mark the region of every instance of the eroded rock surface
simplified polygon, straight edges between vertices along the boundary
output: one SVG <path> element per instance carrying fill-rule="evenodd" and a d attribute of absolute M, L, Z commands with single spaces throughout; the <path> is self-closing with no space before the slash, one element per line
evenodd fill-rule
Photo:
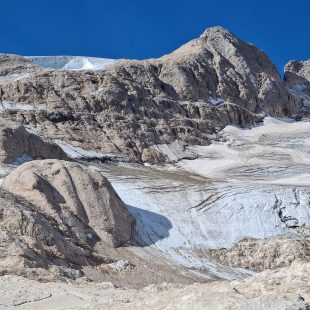
<path fill-rule="evenodd" d="M 298 111 L 301 101 L 289 92 L 286 83 L 282 81 L 275 67 L 267 56 L 255 46 L 246 43 L 228 31 L 220 27 L 208 28 L 199 38 L 189 42 L 170 54 L 160 58 L 141 61 L 120 60 L 100 71 L 87 70 L 76 72 L 61 70 L 52 70 L 36 66 L 31 61 L 19 56 L 7 55 L 0 55 L 0 101 L 10 103 L 30 104 L 35 108 L 27 111 L 20 107 L 13 109 L 6 107 L 1 113 L 4 117 L 17 120 L 36 127 L 45 137 L 61 139 L 81 147 L 111 154 L 122 154 L 132 160 L 156 162 L 169 160 L 150 146 L 181 140 L 190 145 L 204 145 L 209 143 L 209 135 L 229 124 L 247 126 L 262 119 L 265 113 L 278 116 L 293 115 Z M 39 105 L 46 107 L 38 109 Z"/>
<path fill-rule="evenodd" d="M 107 179 L 98 172 L 94 170 L 87 169 L 76 163 L 54 160 L 44 160 L 40 161 L 32 161 L 21 166 L 8 175 L 4 180 L 2 186 L 5 190 L 25 198 L 37 206 L 40 211 L 52 217 L 64 231 L 72 232 L 80 241 L 91 245 L 99 238 L 111 246 L 118 246 L 124 243 L 130 239 L 134 221 L 133 217 L 128 212 L 126 206 L 118 196 Z"/>
<path fill-rule="evenodd" d="M 293 84 L 298 84 L 302 83 L 307 82 L 309 83 L 310 79 L 310 60 L 304 61 L 299 61 L 293 60 L 288 63 L 285 67 L 285 80 L 292 85 Z"/>
<path fill-rule="evenodd" d="M 64 229 L 48 212 L 40 211 L 37 207 L 26 200 L 0 189 L 0 250 L 0 274 L 10 274 L 28 276 L 26 277 L 48 280 L 67 278 L 74 279 L 82 275 L 78 267 L 84 265 L 93 265 L 100 262 L 99 258 L 94 255 L 93 250 L 87 243 L 83 243 L 72 231 Z"/>
<path fill-rule="evenodd" d="M 1 304 L 3 308 L 28 309 L 38 308 L 43 309 L 64 309 L 68 308 L 81 309 L 190 309 L 249 309 L 253 310 L 270 309 L 309 309 L 310 303 L 310 264 L 295 261 L 290 268 L 277 269 L 272 271 L 268 270 L 242 281 L 218 281 L 211 283 L 201 284 L 197 283 L 189 286 L 175 285 L 164 283 L 157 285 L 150 285 L 141 290 L 125 289 L 117 289 L 110 283 L 99 283 L 76 285 L 72 285 L 61 283 L 40 283 L 19 277 L 11 276 L 0 277 Z"/>
<path fill-rule="evenodd" d="M 39 137 L 39 136 L 28 131 L 24 126 L 17 123 L 5 120 L 0 117 L 0 162 L 7 163 L 11 163 L 18 162 L 23 160 L 23 158 L 34 159 L 38 158 L 43 159 L 59 159 L 68 160 L 66 153 L 55 143 L 46 141 Z"/>
<path fill-rule="evenodd" d="M 309 115 L 310 113 L 310 60 L 305 61 L 290 61 L 285 67 L 285 75 L 284 79 L 289 85 L 291 94 L 296 98 L 302 101 L 302 113 Z"/>
<path fill-rule="evenodd" d="M 286 267 L 290 266 L 292 262 L 298 259 L 309 261 L 310 257 L 310 239 L 296 239 L 278 236 L 280 237 L 274 238 L 262 239 L 246 238 L 240 241 L 230 249 L 211 250 L 208 254 L 226 265 L 245 268 L 260 271 L 267 269 L 273 269 L 281 267 Z"/>

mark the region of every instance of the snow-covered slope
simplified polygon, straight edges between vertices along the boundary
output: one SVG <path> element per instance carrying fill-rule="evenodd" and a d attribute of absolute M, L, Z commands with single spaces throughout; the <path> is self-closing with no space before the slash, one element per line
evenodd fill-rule
<path fill-rule="evenodd" d="M 209 275 L 225 278 L 241 277 L 247 273 L 243 270 L 225 267 L 203 255 L 204 250 L 211 249 L 229 248 L 245 237 L 264 238 L 282 235 L 299 238 L 298 227 L 310 228 L 310 159 L 309 122 L 295 122 L 267 118 L 264 125 L 248 130 L 243 130 L 229 125 L 220 134 L 222 141 L 205 147 L 196 147 L 191 150 L 200 157 L 192 160 L 187 159 L 161 169 L 143 169 L 108 166 L 99 166 L 103 173 L 107 176 L 122 199 L 128 204 L 130 212 L 135 216 L 137 223 L 135 240 L 138 246 L 132 249 L 136 253 L 157 260 L 163 259 L 170 263 L 190 268 Z"/>
<path fill-rule="evenodd" d="M 77 71 L 82 70 L 103 70 L 107 66 L 112 64 L 117 61 L 113 59 L 99 58 L 92 57 L 72 56 L 28 56 L 30 57 L 25 57 L 37 65 L 46 68 L 61 70 Z"/>
<path fill-rule="evenodd" d="M 133 242 L 128 249 L 147 259 L 184 268 L 190 268 L 192 272 L 206 277 L 231 279 L 240 278 L 252 273 L 252 271 L 224 266 L 206 254 L 209 249 L 231 248 L 239 241 L 246 237 L 255 238 L 266 238 L 283 235 L 293 238 L 301 238 L 299 228 L 305 229 L 310 228 L 310 140 L 309 136 L 310 122 L 297 122 L 287 119 L 266 118 L 264 123 L 251 129 L 244 129 L 228 126 L 218 134 L 217 141 L 208 146 L 187 147 L 186 151 L 192 159 L 180 159 L 179 154 L 185 146 L 177 142 L 160 148 L 177 162 L 161 167 L 146 167 L 136 166 L 125 163 L 118 165 L 96 164 L 92 162 L 91 167 L 102 172 L 109 180 L 136 220 L 136 228 Z M 86 151 L 58 140 L 57 142 L 71 157 L 79 159 L 93 157 L 100 158 L 102 154 Z"/>

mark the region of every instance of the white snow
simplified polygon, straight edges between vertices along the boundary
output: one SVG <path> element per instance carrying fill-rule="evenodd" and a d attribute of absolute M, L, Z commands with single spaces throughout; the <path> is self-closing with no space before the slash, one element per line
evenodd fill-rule
<path fill-rule="evenodd" d="M 215 98 L 209 97 L 208 101 L 213 105 L 216 106 L 223 102 L 224 102 L 224 100 L 220 98 Z"/>
<path fill-rule="evenodd" d="M 26 125 L 24 125 L 24 127 L 26 130 L 27 131 L 32 134 L 35 135 L 39 136 L 39 133 L 37 129 L 33 127 Z"/>
<path fill-rule="evenodd" d="M 0 110 L 42 110 L 46 109 L 46 105 L 42 104 L 33 105 L 24 103 L 16 103 L 4 101 L 2 102 L 0 102 Z"/>
<path fill-rule="evenodd" d="M 270 182 L 270 183 L 275 184 L 279 184 L 297 186 L 310 186 L 310 174 L 299 174 L 301 175 L 297 175 L 290 177 L 284 178 L 280 178 L 276 180 Z"/>
<path fill-rule="evenodd" d="M 188 209 L 201 201 L 205 196 L 204 191 L 205 183 L 198 186 L 194 184 L 175 181 L 169 178 L 155 177 L 156 172 L 149 171 L 149 177 L 134 175 L 132 180 L 125 177 L 115 177 L 114 172 L 110 173 L 105 171 L 104 175 L 111 181 L 113 186 L 124 202 L 128 205 L 129 211 L 133 214 L 136 219 L 136 229 L 137 233 L 136 237 L 145 247 L 133 247 L 132 251 L 143 256 L 147 255 L 149 259 L 171 263 L 194 269 L 201 272 L 201 276 L 205 271 L 209 275 L 218 276 L 227 279 L 232 279 L 242 277 L 250 272 L 243 270 L 242 271 L 232 268 L 227 268 L 209 259 L 200 256 L 199 252 L 207 247 L 213 245 L 212 240 L 213 238 L 215 243 L 219 238 L 214 238 L 213 233 L 206 235 L 199 225 L 208 218 L 200 214 L 196 214 Z M 205 225 L 213 222 L 207 221 Z M 197 219 L 201 217 L 201 222 Z M 217 231 L 222 227 L 220 226 Z"/>
<path fill-rule="evenodd" d="M 0 166 L 0 176 L 6 176 L 12 169 L 9 165 L 3 164 Z"/>
<path fill-rule="evenodd" d="M 74 146 L 63 141 L 59 140 L 55 140 L 55 143 L 61 147 L 65 153 L 71 157 L 72 158 L 78 159 L 79 158 L 100 158 L 106 156 L 103 154 L 95 151 L 91 151 L 85 150 L 79 147 Z"/>
<path fill-rule="evenodd" d="M 113 64 L 117 61 L 113 59 L 91 57 L 75 56 L 30 56 L 25 58 L 27 58 L 35 64 L 42 67 L 47 68 L 59 70 L 77 71 L 84 70 L 101 70 L 105 69 L 109 65 Z"/>
<path fill-rule="evenodd" d="M 151 147 L 152 148 L 157 150 L 166 155 L 170 162 L 172 162 L 180 160 L 184 158 L 195 158 L 196 154 L 192 151 L 186 149 L 186 145 L 185 143 L 181 141 L 175 140 L 175 141 L 169 144 L 158 144 Z"/>
<path fill-rule="evenodd" d="M 75 146 L 69 143 L 64 142 L 64 141 L 56 139 L 54 142 L 61 147 L 66 154 L 70 157 L 74 159 L 93 159 L 118 161 L 119 163 L 123 163 L 127 161 L 127 158 L 113 154 L 107 153 L 103 153 L 91 150 L 86 150 L 80 147 Z"/>
<path fill-rule="evenodd" d="M 104 167 L 102 172 L 110 181 L 137 221 L 135 239 L 145 246 L 129 248 L 134 252 L 148 258 L 194 269 L 198 272 L 230 279 L 244 276 L 248 271 L 224 267 L 202 254 L 205 249 L 229 248 L 244 237 L 265 238 L 281 235 L 297 236 L 298 232 L 291 227 L 298 225 L 310 228 L 310 213 L 309 204 L 310 194 L 309 183 L 310 177 L 309 138 L 310 122 L 293 122 L 287 119 L 282 120 L 267 118 L 263 125 L 251 129 L 245 130 L 230 126 L 226 127 L 219 135 L 225 140 L 211 145 L 188 148 L 189 152 L 197 153 L 200 157 L 192 160 L 184 159 L 173 165 L 167 165 L 165 169 L 144 168 L 140 170 L 135 168 Z M 171 148 L 164 145 L 161 149 L 171 153 Z M 179 158 L 179 154 L 172 153 L 171 158 Z"/>

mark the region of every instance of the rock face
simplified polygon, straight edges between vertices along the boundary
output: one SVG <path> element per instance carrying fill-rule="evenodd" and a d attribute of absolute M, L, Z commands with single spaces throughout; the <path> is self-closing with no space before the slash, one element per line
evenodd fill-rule
<path fill-rule="evenodd" d="M 179 95 L 185 99 L 194 100 L 202 100 L 215 104 L 216 98 L 220 98 L 224 101 L 237 104 L 252 112 L 258 113 L 263 112 L 282 115 L 293 112 L 297 108 L 293 99 L 289 97 L 287 90 L 276 69 L 266 54 L 254 46 L 246 43 L 241 40 L 228 31 L 220 27 L 208 28 L 198 39 L 192 41 L 178 49 L 170 55 L 163 57 L 165 63 L 160 76 L 168 83 L 173 85 Z"/>
<path fill-rule="evenodd" d="M 310 81 L 310 60 L 306 60 L 308 61 L 290 61 L 285 67 L 285 81 L 287 82 L 291 85 L 305 83 L 309 83 Z"/>
<path fill-rule="evenodd" d="M 208 254 L 229 266 L 246 268 L 258 271 L 261 271 L 267 269 L 273 269 L 281 267 L 287 267 L 291 265 L 293 261 L 298 259 L 303 260 L 309 260 L 310 254 L 310 239 L 298 240 L 285 237 L 277 237 L 279 238 L 260 239 L 246 238 L 240 241 L 230 249 L 211 250 Z"/>
<path fill-rule="evenodd" d="M 306 61 L 290 61 L 285 67 L 285 74 L 284 79 L 289 85 L 291 94 L 302 102 L 302 111 L 309 115 L 310 113 L 310 60 Z"/>
<path fill-rule="evenodd" d="M 38 136 L 27 131 L 24 126 L 0 118 L 0 162 L 6 163 L 10 163 L 17 162 L 26 158 L 30 158 L 34 159 L 38 158 L 45 159 L 49 158 L 53 159 L 57 159 L 68 160 L 68 158 L 64 151 L 57 145 L 54 143 L 45 141 Z"/>
<path fill-rule="evenodd" d="M 159 162 L 167 159 L 151 147 L 158 144 L 168 144 L 180 139 L 188 144 L 204 145 L 209 143 L 209 135 L 229 124 L 245 126 L 261 120 L 264 114 L 281 116 L 296 114 L 301 102 L 288 91 L 286 83 L 282 81 L 275 67 L 264 53 L 252 45 L 246 43 L 221 27 L 214 27 L 207 30 L 198 38 L 181 47 L 174 52 L 161 58 L 141 61 L 120 60 L 101 71 L 83 71 L 77 72 L 40 68 L 25 58 L 9 55 L 0 55 L 0 101 L 11 103 L 26 103 L 33 106 L 32 110 L 24 111 L 21 106 L 16 110 L 7 108 L 0 113 L 6 118 L 18 120 L 36 127 L 43 136 L 70 141 L 74 141 L 75 145 L 88 149 L 95 149 L 103 153 L 116 154 L 122 153 L 132 160 Z M 37 109 L 43 103 L 45 108 Z"/>
<path fill-rule="evenodd" d="M 81 274 L 76 268 L 82 265 L 95 264 L 101 261 L 94 255 L 93 250 L 90 246 L 83 242 L 73 233 L 69 230 L 59 226 L 59 224 L 48 212 L 39 211 L 37 207 L 26 200 L 4 191 L 0 189 L 0 248 L 1 252 L 0 269 L 0 274 L 15 274 L 24 275 L 30 277 L 36 277 L 35 272 L 40 277 L 49 277 L 54 278 L 55 274 L 68 276 L 74 279 Z"/>
<path fill-rule="evenodd" d="M 2 187 L 6 190 L 14 194 L 24 197 L 36 206 L 42 212 L 52 218 L 62 230 L 73 235 L 81 242 L 89 245 L 93 245 L 100 239 L 109 245 L 115 247 L 124 243 L 130 239 L 134 222 L 133 217 L 129 214 L 125 204 L 120 199 L 106 178 L 102 176 L 99 172 L 85 169 L 78 164 L 64 161 L 52 160 L 45 160 L 41 161 L 32 161 L 21 166 L 6 177 L 3 182 Z"/>

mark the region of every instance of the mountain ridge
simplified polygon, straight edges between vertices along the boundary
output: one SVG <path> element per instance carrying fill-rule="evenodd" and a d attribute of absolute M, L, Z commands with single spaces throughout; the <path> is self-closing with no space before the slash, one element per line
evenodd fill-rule
<path fill-rule="evenodd" d="M 138 60 L 119 60 L 98 71 L 88 70 L 76 71 L 54 70 L 39 67 L 22 57 L 0 55 L 0 102 L 27 103 L 35 106 L 43 102 L 46 106 L 46 111 L 1 111 L 2 116 L 9 119 L 15 119 L 35 128 L 44 136 L 51 139 L 60 139 L 86 149 L 94 149 L 105 154 L 124 154 L 129 161 L 156 163 L 169 160 L 162 153 L 155 150 L 153 146 L 172 143 L 176 141 L 190 145 L 205 145 L 210 143 L 210 136 L 229 124 L 246 127 L 262 120 L 265 115 L 278 116 L 293 116 L 299 113 L 304 98 L 291 91 L 291 86 L 281 78 L 276 68 L 267 55 L 253 45 L 246 43 L 227 30 L 221 27 L 207 28 L 200 37 L 183 45 L 171 53 L 156 59 Z"/>

